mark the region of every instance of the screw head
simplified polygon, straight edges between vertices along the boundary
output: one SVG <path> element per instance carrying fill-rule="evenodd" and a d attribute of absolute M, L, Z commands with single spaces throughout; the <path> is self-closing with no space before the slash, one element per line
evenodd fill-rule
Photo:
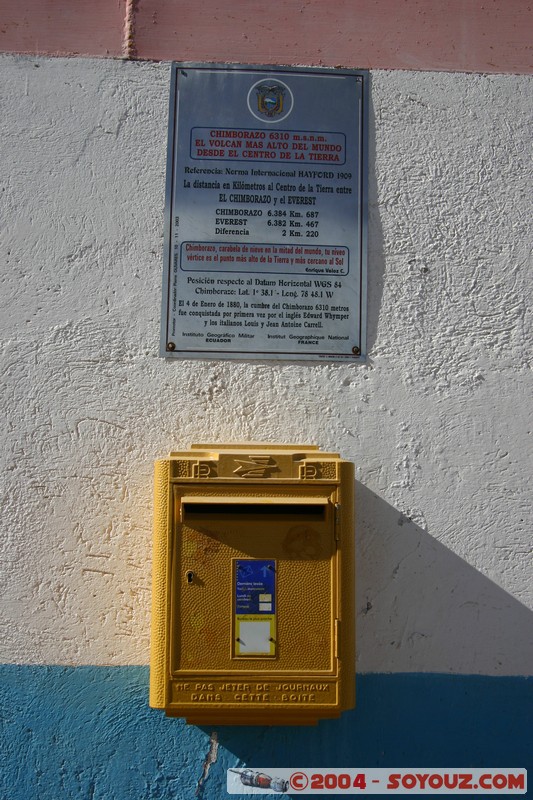
<path fill-rule="evenodd" d="M 360 355 L 361 351 L 359 347 L 355 346 L 352 349 L 352 353 L 355 355 Z"/>
<path fill-rule="evenodd" d="M 171 342 L 168 342 L 166 347 L 167 351 L 174 351 L 175 349 L 175 343 Z"/>

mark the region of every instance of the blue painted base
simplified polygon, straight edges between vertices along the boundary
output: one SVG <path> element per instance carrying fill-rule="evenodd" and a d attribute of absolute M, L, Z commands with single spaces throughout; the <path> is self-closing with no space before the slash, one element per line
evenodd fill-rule
<path fill-rule="evenodd" d="M 192 727 L 147 706 L 148 667 L 24 667 L 9 665 L 0 667 L 0 690 L 2 710 L 0 792 L 1 800 L 80 800 L 179 800 L 198 796 L 206 800 L 226 798 L 226 769 L 232 766 L 327 767 L 502 767 L 528 768 L 533 782 L 533 678 L 435 675 L 431 674 L 369 674 L 357 676 L 358 707 L 338 720 L 321 722 L 316 728 L 218 727 L 219 748 L 217 762 L 211 765 L 207 779 L 197 788 L 209 746 L 210 731 Z"/>

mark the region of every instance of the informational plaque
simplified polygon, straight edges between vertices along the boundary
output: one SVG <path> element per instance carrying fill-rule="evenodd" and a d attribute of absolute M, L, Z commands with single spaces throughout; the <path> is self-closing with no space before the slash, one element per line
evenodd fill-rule
<path fill-rule="evenodd" d="M 175 63 L 172 68 L 166 197 L 166 222 L 161 354 L 166 357 L 196 358 L 320 360 L 355 360 L 364 356 L 366 304 L 366 133 L 367 73 L 353 70 Z"/>

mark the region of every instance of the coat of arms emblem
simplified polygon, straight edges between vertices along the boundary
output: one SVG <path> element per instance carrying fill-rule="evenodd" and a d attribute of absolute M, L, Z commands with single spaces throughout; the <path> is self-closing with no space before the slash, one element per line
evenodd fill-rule
<path fill-rule="evenodd" d="M 285 88 L 279 84 L 262 83 L 255 87 L 257 99 L 257 106 L 259 113 L 270 118 L 278 116 L 283 112 L 284 99 L 285 95 Z"/>

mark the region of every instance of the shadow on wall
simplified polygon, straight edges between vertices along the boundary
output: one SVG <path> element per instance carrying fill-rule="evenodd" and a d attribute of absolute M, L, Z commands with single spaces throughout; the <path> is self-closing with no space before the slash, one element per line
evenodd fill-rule
<path fill-rule="evenodd" d="M 51 667 L 0 665 L 0 704 L 2 708 L 0 796 L 15 800 L 110 796 L 114 800 L 196 798 L 214 800 L 226 796 L 226 769 L 246 766 L 275 773 L 276 768 L 435 768 L 500 767 L 533 769 L 533 679 L 519 676 L 531 665 L 531 612 L 362 485 L 357 485 L 359 573 L 357 706 L 337 720 L 324 720 L 315 727 L 225 727 L 201 729 L 148 708 L 148 667 Z"/>
<path fill-rule="evenodd" d="M 356 492 L 357 582 L 357 670 L 365 672 L 426 672 L 497 675 L 525 675 L 530 673 L 533 662 L 533 615 L 530 610 L 363 485 L 357 482 Z"/>
<path fill-rule="evenodd" d="M 406 675 L 373 675 L 360 675 L 358 707 L 353 711 L 345 712 L 339 720 L 320 722 L 316 728 L 219 728 L 210 738 L 218 743 L 218 759 L 205 779 L 200 778 L 197 791 L 202 800 L 216 800 L 226 782 L 226 770 L 245 767 L 275 776 L 277 769 L 302 769 L 377 768 L 425 770 L 442 768 L 455 769 L 506 767 L 532 769 L 532 734 L 529 720 L 533 711 L 533 680 L 525 678 L 497 678 L 484 676 Z"/>
<path fill-rule="evenodd" d="M 533 613 L 359 482 L 356 489 L 357 549 L 357 671 L 357 707 L 334 721 L 324 721 L 314 728 L 219 728 L 216 733 L 220 747 L 216 775 L 199 788 L 204 798 L 216 797 L 215 782 L 224 780 L 219 768 L 242 766 L 262 768 L 285 767 L 501 767 L 512 764 L 530 768 L 533 737 L 528 719 L 533 711 L 533 679 L 524 677 L 533 662 Z"/>
<path fill-rule="evenodd" d="M 379 209 L 378 190 L 378 182 L 375 170 L 376 161 L 376 115 L 372 90 L 372 74 L 369 78 L 368 143 L 368 192 L 367 225 L 367 259 L 368 265 L 367 274 L 367 321 L 366 328 L 367 344 L 366 349 L 370 356 L 377 339 L 379 316 L 383 291 L 385 271 L 385 251 L 384 238 Z"/>

